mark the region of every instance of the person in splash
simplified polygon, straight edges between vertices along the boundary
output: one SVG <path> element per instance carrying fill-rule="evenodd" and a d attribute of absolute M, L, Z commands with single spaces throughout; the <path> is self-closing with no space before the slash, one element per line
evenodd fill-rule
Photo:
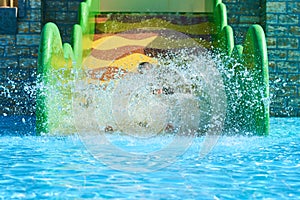
<path fill-rule="evenodd" d="M 158 70 L 153 74 L 158 80 L 157 84 L 156 84 L 150 89 L 149 94 L 155 95 L 169 106 L 167 109 L 170 114 L 168 118 L 168 122 L 164 126 L 161 131 L 161 133 L 177 133 L 185 135 L 204 134 L 207 129 L 209 124 L 210 114 L 210 105 L 205 92 L 201 91 L 201 88 L 198 88 L 198 85 L 193 82 L 180 81 L 176 69 L 174 73 L 167 68 L 161 67 L 163 68 L 157 68 Z M 148 62 L 141 62 L 137 68 L 137 72 L 140 74 L 152 73 L 156 66 L 155 66 Z M 105 132 L 111 132 L 115 131 L 112 126 L 105 126 Z M 144 127 L 146 123 L 141 123 L 137 125 Z M 170 77 L 171 83 L 169 80 Z M 180 72 L 179 75 L 181 77 Z"/>
<path fill-rule="evenodd" d="M 144 74 L 148 71 L 152 69 L 153 69 L 153 65 L 151 63 L 147 62 L 143 62 L 139 64 L 137 68 L 137 72 L 140 74 Z M 168 95 L 174 94 L 174 91 L 170 88 L 163 87 L 158 89 L 154 89 L 150 92 L 155 95 L 159 95 L 163 94 Z M 174 131 L 174 127 L 173 124 L 169 123 L 167 123 L 166 127 L 164 129 L 165 132 L 172 132 Z M 114 130 L 115 129 L 111 126 L 109 125 L 105 127 L 104 131 L 107 132 L 113 132 Z"/>

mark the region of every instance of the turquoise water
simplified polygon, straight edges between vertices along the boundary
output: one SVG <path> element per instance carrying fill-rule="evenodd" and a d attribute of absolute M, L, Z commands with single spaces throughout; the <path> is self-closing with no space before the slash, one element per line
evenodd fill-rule
<path fill-rule="evenodd" d="M 34 119 L 26 117 L 1 117 L 0 122 L 0 199 L 56 199 L 93 198 L 104 199 L 108 198 L 125 199 L 300 199 L 300 118 L 271 118 L 271 134 L 267 137 L 227 136 L 222 136 L 212 151 L 204 158 L 199 158 L 199 150 L 204 138 L 193 138 L 193 142 L 186 151 L 166 167 L 150 172 L 138 172 L 112 169 L 107 163 L 103 163 L 101 159 L 96 159 L 85 146 L 81 139 L 78 135 L 63 137 L 46 137 L 34 136 Z M 126 136 L 116 135 L 110 135 L 108 139 L 125 151 L 134 151 L 134 145 Z M 136 148 L 164 145 L 169 140 L 168 136 L 159 136 L 142 141 Z M 123 160 L 124 165 L 130 163 L 130 160 Z M 147 165 L 146 160 L 142 161 Z"/>

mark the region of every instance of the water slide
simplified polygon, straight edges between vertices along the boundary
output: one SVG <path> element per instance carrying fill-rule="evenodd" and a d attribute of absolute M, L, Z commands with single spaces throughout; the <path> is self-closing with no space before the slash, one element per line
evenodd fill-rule
<path fill-rule="evenodd" d="M 172 94 L 179 90 L 176 101 L 180 96 L 181 102 L 174 116 L 180 112 L 186 126 L 193 127 L 193 124 L 187 125 L 192 120 L 204 127 L 207 121 L 215 123 L 218 119 L 213 117 L 224 111 L 222 123 L 222 128 L 224 132 L 236 134 L 244 133 L 258 135 L 267 135 L 269 131 L 269 96 L 267 51 L 264 30 L 258 25 L 252 25 L 249 29 L 243 44 L 235 45 L 233 29 L 227 22 L 226 6 L 219 0 L 192 0 L 188 1 L 172 0 L 154 0 L 150 1 L 130 0 L 125 1 L 119 0 L 86 0 L 79 5 L 79 23 L 74 25 L 70 43 L 63 43 L 57 26 L 50 22 L 45 25 L 42 32 L 38 58 L 38 78 L 39 90 L 37 94 L 36 106 L 37 130 L 38 134 L 69 134 L 81 130 L 88 130 L 102 126 L 106 129 L 114 130 L 118 126 L 121 130 L 141 132 L 145 130 L 160 131 L 170 128 L 175 125 L 168 123 L 164 114 L 168 112 L 164 104 L 175 105 Z M 147 98 L 138 107 L 134 107 L 135 112 L 142 113 L 143 119 L 139 116 L 133 116 L 139 121 L 138 125 L 128 128 L 128 120 L 131 116 L 122 114 L 124 106 L 128 110 L 129 97 L 125 97 L 127 92 L 132 94 L 138 90 L 138 95 L 143 96 L 143 91 L 138 87 L 142 84 L 153 86 L 153 81 L 149 83 L 145 70 L 154 68 L 165 75 L 169 86 L 151 89 L 151 97 L 146 93 Z M 202 88 L 196 95 L 192 95 L 191 88 Z M 155 120 L 151 122 L 145 122 L 148 115 L 155 116 Z M 182 66 L 193 68 L 188 75 Z M 204 114 L 198 108 L 204 109 L 206 113 L 215 113 L 215 115 Z M 197 76 L 197 83 L 189 81 Z M 203 88 L 201 82 L 209 83 Z M 163 93 L 166 97 L 157 97 Z M 178 88 L 170 88 L 177 84 Z M 194 67 L 195 63 L 202 66 Z M 216 68 L 219 74 L 215 75 Z M 168 99 L 161 103 L 163 98 Z M 174 65 L 181 67 L 175 69 Z M 174 64 L 165 64 L 170 62 Z"/>

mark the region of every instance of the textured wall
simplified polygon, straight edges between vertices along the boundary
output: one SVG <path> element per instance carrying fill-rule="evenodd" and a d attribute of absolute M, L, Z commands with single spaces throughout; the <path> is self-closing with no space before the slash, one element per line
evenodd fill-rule
<path fill-rule="evenodd" d="M 79 5 L 82 0 L 47 0 L 43 1 L 43 24 L 47 23 L 48 22 L 55 22 L 58 26 L 64 43 L 65 42 L 70 42 L 70 38 L 74 24 L 78 23 L 78 11 Z"/>
<path fill-rule="evenodd" d="M 223 0 L 222 2 L 226 5 L 229 25 L 231 25 L 234 31 L 235 35 L 235 40 L 237 44 L 242 44 L 244 40 L 245 35 L 248 29 L 251 24 L 255 24 L 257 23 L 262 25 L 263 27 L 263 20 L 264 16 L 263 13 L 265 13 L 264 8 L 264 7 L 261 1 L 243 0 Z"/>
<path fill-rule="evenodd" d="M 266 31 L 269 53 L 271 89 L 271 92 L 273 96 L 273 100 L 271 108 L 271 114 L 277 116 L 300 116 L 300 44 L 299 46 L 300 38 L 300 0 L 291 1 L 267 0 L 266 13 Z"/>
<path fill-rule="evenodd" d="M 72 29 L 74 23 L 77 23 L 77 17 L 78 7 L 81 0 L 52 0 L 47 1 L 37 0 L 18 0 L 19 6 L 17 21 L 17 33 L 13 34 L 0 34 L 0 115 L 4 115 L 4 116 L 12 114 L 23 115 L 34 115 L 35 109 L 35 103 L 36 75 L 38 51 L 42 27 L 46 22 L 51 21 L 58 24 L 65 42 L 69 42 Z"/>
<path fill-rule="evenodd" d="M 36 68 L 39 42 L 40 38 L 41 24 L 41 0 L 26 0 L 28 1 L 19 0 L 19 5 L 24 8 L 19 10 L 17 21 L 17 34 L 4 34 L 0 35 L 0 115 L 17 114 L 31 114 L 34 110 L 34 102 L 33 91 L 36 78 Z"/>
<path fill-rule="evenodd" d="M 257 23 L 263 26 L 266 33 L 268 48 L 269 62 L 270 82 L 271 104 L 271 116 L 300 116 L 300 44 L 300 0 L 290 1 L 292 0 L 263 0 L 259 1 L 245 0 L 223 0 L 227 7 L 229 24 L 234 28 L 236 38 L 235 39 L 238 44 L 242 43 L 248 28 L 251 24 Z"/>

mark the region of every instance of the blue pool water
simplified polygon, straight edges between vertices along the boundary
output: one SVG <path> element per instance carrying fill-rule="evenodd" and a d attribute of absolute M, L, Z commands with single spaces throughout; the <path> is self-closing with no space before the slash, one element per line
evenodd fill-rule
<path fill-rule="evenodd" d="M 300 118 L 271 118 L 271 133 L 268 137 L 222 136 L 213 150 L 203 159 L 199 159 L 199 148 L 204 138 L 193 138 L 193 142 L 186 151 L 169 165 L 161 169 L 150 172 L 138 172 L 112 169 L 109 165 L 94 157 L 86 147 L 78 135 L 64 137 L 34 136 L 34 118 L 22 117 L 1 117 L 0 122 L 0 199 L 53 199 L 96 198 L 103 199 L 107 198 L 128 199 L 300 199 Z M 115 143 L 120 143 L 125 152 L 127 148 L 132 150 L 132 144 L 126 140 L 126 136 L 112 135 L 108 139 Z M 169 139 L 166 135 L 158 138 L 149 139 L 142 142 L 144 146 L 161 141 L 161 145 Z M 123 160 L 126 165 L 131 160 Z"/>

